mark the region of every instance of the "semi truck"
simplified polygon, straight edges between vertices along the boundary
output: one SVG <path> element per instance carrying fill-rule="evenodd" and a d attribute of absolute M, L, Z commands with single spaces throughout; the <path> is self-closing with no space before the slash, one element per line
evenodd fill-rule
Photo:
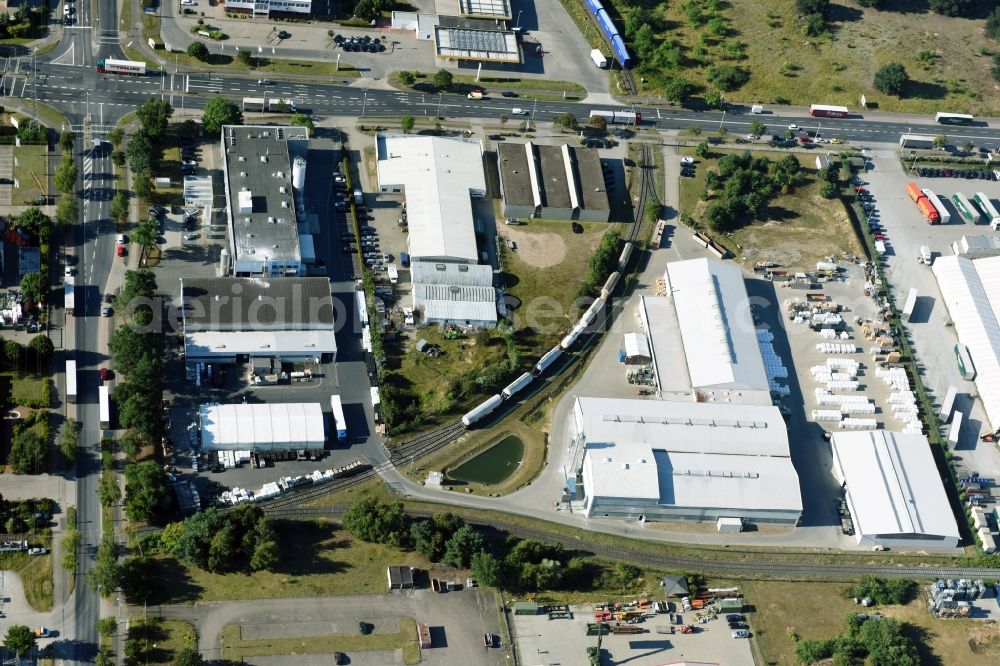
<path fill-rule="evenodd" d="M 931 189 L 922 189 L 923 194 L 925 195 L 939 214 L 941 224 L 949 224 L 951 218 L 950 214 L 938 196 Z"/>
<path fill-rule="evenodd" d="M 973 200 L 988 220 L 993 230 L 997 230 L 1000 225 L 1000 214 L 995 207 L 988 196 L 982 192 L 977 192 L 974 196 Z"/>
<path fill-rule="evenodd" d="M 64 282 L 64 310 L 67 315 L 75 315 L 75 280 L 74 276 L 66 276 Z"/>
<path fill-rule="evenodd" d="M 591 58 L 594 63 L 598 68 L 605 69 L 608 67 L 608 60 L 602 53 L 599 49 L 593 49 L 591 52 Z"/>
<path fill-rule="evenodd" d="M 342 442 L 346 442 L 347 438 L 347 428 L 343 410 L 341 397 L 338 395 L 331 395 L 331 405 L 334 423 L 334 427 L 336 431 L 338 441 Z"/>
<path fill-rule="evenodd" d="M 916 204 L 921 213 L 930 224 L 939 224 L 941 220 L 940 214 L 922 190 L 918 187 L 916 183 L 910 182 L 906 187 L 907 193 Z"/>
<path fill-rule="evenodd" d="M 146 63 L 139 61 L 132 61 L 113 59 L 99 59 L 96 63 L 96 72 L 101 73 L 140 76 L 146 74 Z"/>
<path fill-rule="evenodd" d="M 959 192 L 952 195 L 952 201 L 961 216 L 968 222 L 972 224 L 977 224 L 980 220 L 980 214 L 965 195 Z"/>
<path fill-rule="evenodd" d="M 294 99 L 289 98 L 268 98 L 267 108 L 268 112 L 275 113 L 296 113 L 297 109 Z"/>
<path fill-rule="evenodd" d="M 844 118 L 848 116 L 849 112 L 848 107 L 821 105 L 814 104 L 809 107 L 809 115 L 813 117 L 825 117 Z"/>
<path fill-rule="evenodd" d="M 105 385 L 101 385 L 99 388 L 99 424 L 101 429 L 110 429 L 110 396 L 109 387 Z"/>
<path fill-rule="evenodd" d="M 900 135 L 899 145 L 903 148 L 920 149 L 933 149 L 935 136 L 926 135 L 907 134 Z"/>
<path fill-rule="evenodd" d="M 75 403 L 77 399 L 77 365 L 75 359 L 70 359 L 66 361 L 66 391 L 67 401 L 70 403 Z"/>
<path fill-rule="evenodd" d="M 244 113 L 249 112 L 260 112 L 264 111 L 266 105 L 266 101 L 264 98 L 244 97 L 242 101 L 242 109 Z"/>
<path fill-rule="evenodd" d="M 617 111 L 592 110 L 588 117 L 603 117 L 608 124 L 622 124 L 637 125 L 641 124 L 642 120 L 641 114 L 637 112 Z"/>

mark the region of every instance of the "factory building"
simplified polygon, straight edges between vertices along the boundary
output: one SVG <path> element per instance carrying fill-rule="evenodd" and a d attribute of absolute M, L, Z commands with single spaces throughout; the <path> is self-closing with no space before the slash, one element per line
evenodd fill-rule
<path fill-rule="evenodd" d="M 240 403 L 236 404 L 204 404 L 199 406 L 199 421 L 202 449 L 206 451 L 234 450 L 239 451 L 275 451 L 324 449 L 325 433 L 324 417 L 319 403 L 284 403 L 250 404 Z"/>
<path fill-rule="evenodd" d="M 307 128 L 291 126 L 223 126 L 222 131 L 222 153 L 230 248 L 223 251 L 219 270 L 223 275 L 285 277 L 305 274 L 308 264 L 315 260 L 311 235 L 300 230 L 300 224 L 305 224 L 304 194 L 308 133 Z"/>
<path fill-rule="evenodd" d="M 573 444 L 584 450 L 581 474 L 583 503 L 587 516 L 676 521 L 713 521 L 732 518 L 744 523 L 796 525 L 802 513 L 802 504 L 797 475 L 790 458 L 786 426 L 777 407 L 607 398 L 581 397 L 575 401 L 571 425 Z"/>
<path fill-rule="evenodd" d="M 926 436 L 876 430 L 835 432 L 831 437 L 835 478 L 844 486 L 846 501 L 854 526 L 857 543 L 864 546 L 881 546 L 898 549 L 956 548 L 962 539 Z"/>
<path fill-rule="evenodd" d="M 502 211 L 505 216 L 515 217 L 608 222 L 610 215 L 610 204 L 601 164 L 596 150 L 572 147 L 567 144 L 560 146 L 541 145 L 529 142 L 523 144 L 499 143 L 497 149 L 502 196 Z"/>
<path fill-rule="evenodd" d="M 289 363 L 300 362 L 333 361 L 337 352 L 333 302 L 328 278 L 230 278 L 181 278 L 181 286 L 185 357 L 187 362 L 226 363 L 267 358 Z"/>
<path fill-rule="evenodd" d="M 253 18 L 282 18 L 301 19 L 309 17 L 312 13 L 312 0 L 225 0 L 225 13 L 247 15 Z"/>
<path fill-rule="evenodd" d="M 404 195 L 408 221 L 408 252 L 411 263 L 413 306 L 425 323 L 447 323 L 474 328 L 492 328 L 497 322 L 496 298 L 491 267 L 479 264 L 486 241 L 483 223 L 474 216 L 473 201 L 485 199 L 487 193 L 480 142 L 472 140 L 424 136 L 396 135 L 378 135 L 377 140 L 377 167 L 380 192 Z"/>

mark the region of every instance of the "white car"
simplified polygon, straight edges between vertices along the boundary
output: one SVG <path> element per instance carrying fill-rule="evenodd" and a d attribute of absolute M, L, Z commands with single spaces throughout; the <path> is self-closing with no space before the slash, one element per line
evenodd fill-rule
<path fill-rule="evenodd" d="M 414 316 L 413 309 L 409 308 L 403 308 L 404 320 L 404 324 L 407 326 L 414 326 Z"/>
<path fill-rule="evenodd" d="M 66 277 L 70 277 L 74 275 L 74 269 L 70 267 L 66 267 L 64 273 Z"/>
<path fill-rule="evenodd" d="M 69 6 L 64 5 L 64 7 L 63 12 L 64 16 L 70 16 L 73 12 L 73 8 Z"/>
<path fill-rule="evenodd" d="M 681 157 L 680 159 L 680 163 L 684 165 L 689 165 L 694 164 L 694 158 L 690 157 Z"/>
<path fill-rule="evenodd" d="M 788 127 L 789 130 L 796 131 L 799 129 L 797 125 L 795 124 L 789 124 Z"/>
<path fill-rule="evenodd" d="M 512 114 L 518 116 L 528 115 L 528 114 L 527 110 L 517 107 L 516 107 L 512 109 Z"/>
<path fill-rule="evenodd" d="M 125 235 L 120 233 L 117 237 L 117 244 L 120 245 L 125 245 L 127 240 Z"/>

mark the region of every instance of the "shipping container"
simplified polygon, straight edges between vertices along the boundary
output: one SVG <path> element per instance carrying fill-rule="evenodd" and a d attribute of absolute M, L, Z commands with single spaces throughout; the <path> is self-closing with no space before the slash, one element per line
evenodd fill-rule
<path fill-rule="evenodd" d="M 948 438 L 948 441 L 952 447 L 956 446 L 959 441 L 960 433 L 964 418 L 964 414 L 959 411 L 954 411 L 953 420 L 950 426 Z"/>
<path fill-rule="evenodd" d="M 333 424 L 337 434 L 338 441 L 342 442 L 346 442 L 347 438 L 347 427 L 344 415 L 341 397 L 338 395 L 331 395 L 330 399 L 333 419 Z"/>
<path fill-rule="evenodd" d="M 602 53 L 599 49 L 593 49 L 591 52 L 591 58 L 594 63 L 598 68 L 605 69 L 608 67 L 608 60 Z"/>
<path fill-rule="evenodd" d="M 923 191 L 919 187 L 915 182 L 909 182 L 906 187 L 906 192 L 915 203 L 919 201 L 924 195 Z"/>
<path fill-rule="evenodd" d="M 982 212 L 986 219 L 984 221 L 989 222 L 994 229 L 1000 224 L 1000 214 L 995 207 L 988 196 L 982 192 L 977 192 L 974 196 L 973 200 Z"/>
<path fill-rule="evenodd" d="M 980 222 L 980 214 L 965 195 L 959 192 L 952 195 L 952 201 L 961 216 L 969 223 L 974 224 Z"/>
<path fill-rule="evenodd" d="M 949 386 L 939 412 L 939 416 L 944 423 L 948 423 L 951 419 L 952 413 L 957 395 L 957 388 L 954 386 Z"/>
<path fill-rule="evenodd" d="M 67 401 L 74 404 L 77 400 L 77 365 L 75 360 L 71 359 L 66 361 L 66 391 Z"/>
<path fill-rule="evenodd" d="M 268 112 L 275 113 L 296 113 L 297 109 L 296 105 L 293 99 L 289 98 L 272 98 L 268 100 L 267 108 Z"/>
<path fill-rule="evenodd" d="M 960 342 L 954 346 L 954 352 L 959 369 L 963 379 L 970 381 L 974 380 L 976 376 L 976 370 L 974 366 L 970 355 L 966 346 Z"/>
<path fill-rule="evenodd" d="M 901 314 L 903 321 L 909 321 L 910 317 L 911 317 L 916 304 L 918 293 L 917 288 L 910 288 Z"/>
<path fill-rule="evenodd" d="M 931 189 L 921 189 L 922 193 L 925 195 L 939 215 L 940 223 L 945 224 L 950 223 L 951 216 L 939 197 Z"/>
<path fill-rule="evenodd" d="M 102 429 L 110 429 L 110 396 L 109 387 L 105 385 L 98 386 L 99 398 L 99 424 Z"/>

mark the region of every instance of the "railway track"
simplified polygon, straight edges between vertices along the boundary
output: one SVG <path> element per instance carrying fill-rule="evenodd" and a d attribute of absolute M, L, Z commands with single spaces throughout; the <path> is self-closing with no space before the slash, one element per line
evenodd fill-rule
<path fill-rule="evenodd" d="M 836 564 L 832 563 L 815 564 L 805 563 L 800 564 L 765 558 L 768 554 L 746 551 L 727 551 L 727 555 L 748 557 L 744 560 L 713 557 L 712 552 L 706 549 L 704 557 L 694 556 L 659 554 L 643 549 L 612 546 L 581 537 L 571 540 L 556 532 L 526 527 L 500 518 L 493 518 L 488 522 L 469 520 L 465 521 L 476 527 L 503 531 L 515 536 L 550 543 L 559 543 L 570 549 L 583 550 L 603 559 L 629 562 L 651 568 L 693 570 L 712 575 L 794 581 L 847 581 L 871 574 L 883 577 L 924 579 L 936 577 L 946 578 L 1000 579 L 1000 569 L 896 565 Z M 270 517 L 291 519 L 316 518 L 336 519 L 343 515 L 344 509 L 300 509 L 275 510 Z M 407 513 L 413 517 L 429 518 L 434 511 L 408 509 Z"/>
<path fill-rule="evenodd" d="M 654 171 L 655 164 L 652 148 L 648 143 L 640 143 L 640 152 L 638 165 L 640 172 L 640 179 L 637 206 L 634 210 L 634 221 L 626 242 L 634 242 L 638 239 L 646 213 L 646 201 L 658 201 Z"/>
<path fill-rule="evenodd" d="M 626 95 L 634 95 L 638 94 L 634 76 L 631 70 L 622 68 L 620 71 L 620 75 L 624 90 L 622 91 Z"/>

